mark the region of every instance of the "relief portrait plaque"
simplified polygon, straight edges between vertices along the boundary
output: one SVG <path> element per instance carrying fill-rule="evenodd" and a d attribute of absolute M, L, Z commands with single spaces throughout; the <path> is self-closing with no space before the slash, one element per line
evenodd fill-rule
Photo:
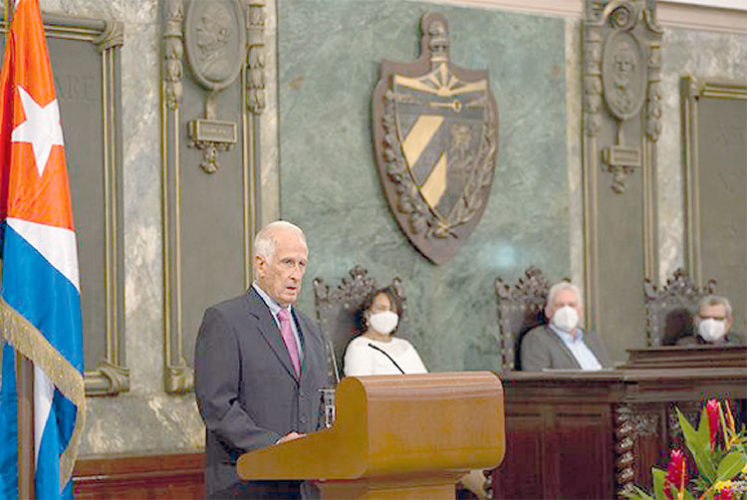
<path fill-rule="evenodd" d="M 492 184 L 498 144 L 498 110 L 490 88 L 488 71 L 462 68 L 450 63 L 448 23 L 443 15 L 429 12 L 421 20 L 421 57 L 411 64 L 384 60 L 381 64 L 381 75 L 373 94 L 374 145 L 377 169 L 385 196 L 400 227 L 412 244 L 434 264 L 442 265 L 452 258 L 474 230 L 484 211 Z"/>
<path fill-rule="evenodd" d="M 242 70 L 245 61 L 246 39 L 245 15 L 238 0 L 193 0 L 189 5 L 184 25 L 184 38 L 189 66 L 196 81 L 209 92 L 205 96 L 205 116 L 188 122 L 189 146 L 203 151 L 203 160 L 199 166 L 209 175 L 219 170 L 218 153 L 227 151 L 238 141 L 238 128 L 236 123 L 218 119 L 218 93 L 232 85 Z"/>
<path fill-rule="evenodd" d="M 646 80 L 644 76 L 645 61 L 642 50 L 637 40 L 626 31 L 617 31 L 610 36 L 604 47 L 602 66 L 602 77 L 604 88 L 605 100 L 611 113 L 620 120 L 627 120 L 638 114 L 644 101 Z"/>
<path fill-rule="evenodd" d="M 245 42 L 245 30 L 243 24 L 244 14 L 237 0 L 202 1 L 194 0 L 189 6 L 185 22 L 185 37 L 186 53 L 195 79 L 206 89 L 216 91 L 227 87 L 235 80 L 242 68 Z"/>

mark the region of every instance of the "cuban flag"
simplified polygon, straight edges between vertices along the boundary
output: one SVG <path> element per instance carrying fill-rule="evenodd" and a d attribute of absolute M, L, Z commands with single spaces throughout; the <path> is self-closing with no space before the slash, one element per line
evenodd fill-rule
<path fill-rule="evenodd" d="M 2 261 L 2 285 L 0 289 L 0 328 L 5 341 L 3 352 L 2 390 L 0 397 L 0 498 L 16 498 L 18 493 L 17 444 L 17 416 L 15 352 L 22 353 L 34 363 L 35 494 L 37 499 L 72 497 L 72 474 L 85 420 L 85 406 L 79 280 L 76 243 L 60 119 L 38 0 L 17 0 L 6 47 L 0 82 L 0 222 Z"/>

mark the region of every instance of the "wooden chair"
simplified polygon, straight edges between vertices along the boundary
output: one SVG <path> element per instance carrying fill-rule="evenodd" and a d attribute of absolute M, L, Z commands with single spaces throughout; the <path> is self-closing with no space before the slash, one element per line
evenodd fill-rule
<path fill-rule="evenodd" d="M 531 265 L 513 286 L 508 285 L 500 278 L 495 279 L 495 287 L 498 304 L 499 331 L 501 347 L 501 359 L 502 371 L 520 370 L 519 347 L 523 337 L 529 330 L 546 322 L 544 315 L 544 308 L 549 290 L 551 286 L 539 268 Z"/>
<path fill-rule="evenodd" d="M 361 332 L 360 319 L 356 315 L 370 294 L 380 287 L 375 279 L 369 276 L 367 270 L 358 265 L 349 271 L 348 277 L 343 278 L 337 287 L 332 288 L 324 283 L 323 279 L 319 278 L 314 279 L 315 306 L 318 320 L 326 341 L 330 368 L 330 375 L 337 381 L 342 374 L 342 363 L 346 347 L 352 338 Z M 391 287 L 402 302 L 404 309 L 405 301 L 404 289 L 400 278 L 395 277 L 391 283 Z"/>
<path fill-rule="evenodd" d="M 647 279 L 644 282 L 645 308 L 647 341 L 649 346 L 674 345 L 679 338 L 693 333 L 693 317 L 697 312 L 699 302 L 704 296 L 715 293 L 716 281 L 711 279 L 704 287 L 698 287 L 694 285 L 687 274 L 681 267 L 674 271 L 672 278 L 667 279 L 666 284 L 660 288 Z"/>

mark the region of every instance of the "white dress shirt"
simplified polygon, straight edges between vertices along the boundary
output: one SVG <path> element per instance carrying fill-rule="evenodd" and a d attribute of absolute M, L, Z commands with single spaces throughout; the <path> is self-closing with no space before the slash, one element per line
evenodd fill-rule
<path fill-rule="evenodd" d="M 583 341 L 583 332 L 581 328 L 577 328 L 575 339 L 573 335 L 557 328 L 553 324 L 549 324 L 550 328 L 557 335 L 569 349 L 580 366 L 582 370 L 600 370 L 603 368 L 594 354 Z"/>
<path fill-rule="evenodd" d="M 391 356 L 406 374 L 428 373 L 416 350 L 407 340 L 393 336 L 389 342 L 381 342 L 360 336 L 353 339 L 347 346 L 344 358 L 344 372 L 346 376 L 382 375 L 397 374 L 402 374 L 395 364 L 383 353 L 376 349 L 377 348 Z"/>

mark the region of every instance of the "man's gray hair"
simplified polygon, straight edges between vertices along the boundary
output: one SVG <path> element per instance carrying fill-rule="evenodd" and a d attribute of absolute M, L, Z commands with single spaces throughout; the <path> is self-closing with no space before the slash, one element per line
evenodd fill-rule
<path fill-rule="evenodd" d="M 701 308 L 705 307 L 723 305 L 725 308 L 727 317 L 732 317 L 732 307 L 728 299 L 724 297 L 716 295 L 706 295 L 699 301 L 698 308 L 698 313 Z"/>
<path fill-rule="evenodd" d="M 569 290 L 575 293 L 578 299 L 579 305 L 583 303 L 582 295 L 580 289 L 575 285 L 567 281 L 561 281 L 561 282 L 554 284 L 550 289 L 548 293 L 547 300 L 547 306 L 551 307 L 554 302 L 556 296 L 559 292 Z"/>
<path fill-rule="evenodd" d="M 304 233 L 298 226 L 286 221 L 279 220 L 270 223 L 265 226 L 259 231 L 255 237 L 253 249 L 254 255 L 266 259 L 270 259 L 274 255 L 276 243 L 275 236 L 278 231 L 288 231 L 297 233 L 304 245 L 306 245 L 306 239 Z"/>

